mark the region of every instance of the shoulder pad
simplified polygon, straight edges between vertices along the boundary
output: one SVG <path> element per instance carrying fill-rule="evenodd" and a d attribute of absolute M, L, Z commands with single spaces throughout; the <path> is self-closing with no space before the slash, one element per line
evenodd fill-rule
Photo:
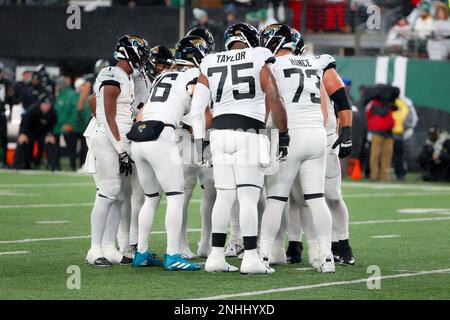
<path fill-rule="evenodd" d="M 323 54 L 315 57 L 321 69 L 324 71 L 331 68 L 336 68 L 336 61 L 333 56 L 327 54 Z"/>

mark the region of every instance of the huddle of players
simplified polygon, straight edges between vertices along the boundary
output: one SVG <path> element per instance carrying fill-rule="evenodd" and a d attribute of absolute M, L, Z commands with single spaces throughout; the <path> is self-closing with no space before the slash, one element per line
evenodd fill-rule
<path fill-rule="evenodd" d="M 287 229 L 289 236 L 288 258 L 293 262 L 299 262 L 302 227 L 308 239 L 309 262 L 320 272 L 335 272 L 335 258 L 343 264 L 355 264 L 348 241 L 348 213 L 340 193 L 340 170 L 338 157 L 345 157 L 351 152 L 351 111 L 345 87 L 336 72 L 334 59 L 330 56 L 302 56 L 304 43 L 300 33 L 286 25 L 276 24 L 268 26 L 261 33 L 246 23 L 237 23 L 228 28 L 224 36 L 226 51 L 214 53 L 213 37 L 205 30 L 196 28 L 177 43 L 174 59 L 168 49 L 159 46 L 149 50 L 146 40 L 137 36 L 123 36 L 116 47 L 117 66 L 103 69 L 98 76 L 89 101 L 95 116 L 85 134 L 89 141 L 88 171 L 94 174 L 97 192 L 91 219 L 92 241 L 85 262 L 98 266 L 130 263 L 134 266 L 163 266 L 165 270 L 199 270 L 201 265 L 188 261 L 196 256 L 190 252 L 186 237 L 187 208 L 198 176 L 202 184 L 202 233 L 197 256 L 208 256 L 204 268 L 206 272 L 231 272 L 240 270 L 226 262 L 225 245 L 231 214 L 236 213 L 243 244 L 243 252 L 240 272 L 247 274 L 269 274 L 275 271 L 269 264 L 285 263 L 284 238 Z M 162 193 L 166 194 L 167 204 L 165 220 L 167 247 L 163 262 L 148 250 L 149 236 Z M 183 165 L 186 150 L 195 150 L 193 163 Z M 279 133 L 270 140 L 266 128 L 276 128 Z M 258 203 L 266 199 L 261 220 L 258 214 Z M 181 126 L 189 138 L 178 144 Z M 275 159 L 271 159 L 271 145 L 277 148 Z M 340 135 L 336 133 L 336 115 L 340 122 Z M 268 173 L 275 162 L 278 170 Z M 336 248 L 332 253 L 332 240 L 336 240 Z M 234 245 L 234 254 L 239 253 L 239 247 Z M 329 72 L 328 85 L 323 85 Z M 120 251 L 115 248 L 116 236 Z M 289 199 L 289 210 L 284 210 Z"/>

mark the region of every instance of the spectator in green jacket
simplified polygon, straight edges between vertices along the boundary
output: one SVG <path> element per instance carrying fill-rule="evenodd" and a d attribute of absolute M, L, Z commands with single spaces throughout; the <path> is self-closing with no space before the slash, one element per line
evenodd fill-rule
<path fill-rule="evenodd" d="M 76 170 L 76 160 L 77 138 L 75 131 L 77 124 L 77 119 L 78 115 L 77 108 L 78 95 L 73 88 L 70 77 L 64 76 L 58 80 L 57 87 L 58 85 L 58 95 L 55 102 L 55 109 L 58 116 L 58 120 L 54 130 L 58 149 L 58 154 L 57 169 L 60 170 L 60 159 L 62 154 L 59 142 L 61 134 L 63 136 L 66 143 L 66 148 L 70 161 L 71 170 Z"/>

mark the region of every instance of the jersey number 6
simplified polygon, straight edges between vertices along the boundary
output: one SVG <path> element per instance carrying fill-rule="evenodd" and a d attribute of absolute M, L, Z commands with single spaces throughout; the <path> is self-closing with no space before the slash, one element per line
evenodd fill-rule
<path fill-rule="evenodd" d="M 167 100 L 170 93 L 171 87 L 172 89 L 172 84 L 170 83 L 163 82 L 164 79 L 168 78 L 173 81 L 177 80 L 178 74 L 174 73 L 170 73 L 162 76 L 158 79 L 156 81 L 152 88 L 152 94 L 150 100 L 152 102 L 164 102 Z M 162 94 L 163 95 L 157 95 L 158 90 L 159 88 L 164 90 Z"/>

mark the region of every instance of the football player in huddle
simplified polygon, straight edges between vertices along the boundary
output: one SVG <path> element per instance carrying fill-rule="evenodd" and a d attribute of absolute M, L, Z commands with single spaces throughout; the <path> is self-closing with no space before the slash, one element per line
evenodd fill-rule
<path fill-rule="evenodd" d="M 351 104 L 344 84 L 336 70 L 336 61 L 332 56 L 324 54 L 315 57 L 321 69 L 323 82 L 327 94 L 326 99 L 328 111 L 328 116 L 326 124 L 327 139 L 325 193 L 325 198 L 332 216 L 332 249 L 334 260 L 342 265 L 355 265 L 355 259 L 349 241 L 349 234 L 348 230 L 349 216 L 347 207 L 342 197 L 341 186 L 341 169 L 339 159 L 347 157 L 351 153 L 352 147 L 351 133 L 352 123 L 352 117 Z M 290 223 L 289 227 L 294 238 L 300 234 L 302 224 L 304 228 L 308 239 L 308 254 L 310 263 L 316 265 L 317 237 L 308 237 L 308 224 L 311 220 L 311 214 L 309 209 L 301 199 L 301 190 L 300 183 L 297 178 L 291 193 L 300 201 L 294 201 L 299 205 L 302 218 L 300 223 Z M 288 259 L 300 260 L 301 243 L 297 241 L 290 241 L 288 249 Z M 299 216 L 294 203 L 291 209 L 290 221 L 297 221 Z M 296 50 L 300 55 L 302 51 L 300 45 Z"/>
<path fill-rule="evenodd" d="M 121 207 L 125 198 L 126 189 L 130 182 L 132 170 L 132 161 L 130 157 L 131 143 L 126 137 L 133 124 L 131 106 L 134 94 L 134 86 L 131 75 L 140 73 L 149 57 L 149 47 L 147 41 L 140 36 L 126 35 L 119 39 L 114 55 L 118 61 L 117 65 L 103 68 L 98 75 L 94 86 L 95 112 L 96 123 L 91 126 L 90 146 L 91 160 L 93 160 L 93 169 L 97 192 L 91 216 L 91 247 L 86 257 L 86 263 L 97 266 L 110 266 L 114 264 L 128 264 L 133 261 L 116 250 L 115 244 L 120 221 Z"/>
<path fill-rule="evenodd" d="M 280 89 L 280 93 L 285 102 L 288 119 L 289 134 L 291 138 L 289 156 L 286 162 L 281 163 L 278 171 L 274 174 L 266 177 L 267 206 L 261 224 L 260 253 L 266 263 L 270 263 L 271 251 L 275 237 L 280 227 L 283 212 L 296 176 L 299 174 L 304 199 L 312 214 L 312 220 L 319 244 L 319 264 L 318 271 L 326 273 L 335 271 L 334 263 L 331 249 L 331 215 L 324 198 L 326 138 L 324 123 L 326 116 L 326 107 L 324 99 L 326 93 L 321 81 L 320 68 L 316 60 L 311 57 L 302 57 L 293 54 L 300 39 L 300 35 L 287 25 L 279 24 L 273 24 L 266 27 L 261 33 L 261 44 L 272 51 L 276 55 L 276 60 L 273 66 L 274 73 Z"/>
<path fill-rule="evenodd" d="M 190 115 L 188 114 L 182 118 L 182 129 L 178 145 L 183 158 L 183 167 L 185 182 L 184 193 L 183 216 L 183 221 L 180 239 L 180 252 L 190 259 L 196 257 L 207 257 L 211 250 L 211 219 L 212 209 L 216 196 L 216 191 L 214 187 L 212 168 L 199 166 L 194 160 L 195 150 L 191 136 L 192 130 L 192 121 Z M 201 235 L 197 250 L 195 255 L 190 249 L 187 234 L 187 223 L 189 214 L 189 205 L 198 179 L 202 190 L 200 205 L 201 227 Z M 186 36 L 197 36 L 203 39 L 208 44 L 204 53 L 208 54 L 212 53 L 215 47 L 214 39 L 211 33 L 205 28 L 197 27 L 190 30 Z M 204 143 L 206 148 L 209 143 L 209 139 L 205 139 Z"/>
<path fill-rule="evenodd" d="M 137 248 L 138 238 L 138 214 L 144 202 L 144 192 L 139 182 L 136 170 L 131 178 L 131 185 L 127 186 L 126 199 L 122 205 L 121 214 L 121 221 L 119 226 L 118 241 L 120 252 L 130 258 L 133 258 Z M 145 65 L 144 72 L 133 75 L 134 89 L 134 99 L 131 105 L 133 119 L 135 119 L 139 111 L 148 100 L 150 93 L 152 83 L 159 74 L 169 69 L 174 62 L 174 57 L 171 50 L 163 46 L 156 46 L 150 49 L 150 56 Z"/>
<path fill-rule="evenodd" d="M 192 116 L 193 132 L 197 149 L 202 152 L 202 140 L 205 136 L 205 109 L 210 104 L 211 96 L 213 101 L 213 118 L 210 136 L 214 181 L 217 195 L 212 214 L 212 250 L 207 259 L 205 266 L 206 272 L 233 272 L 239 269 L 227 263 L 224 250 L 229 222 L 230 212 L 237 196 L 239 204 L 239 214 L 244 246 L 244 253 L 239 272 L 246 274 L 265 274 L 275 272 L 260 259 L 257 250 L 258 220 L 257 205 L 264 182 L 265 167 L 270 166 L 269 139 L 265 134 L 266 106 L 266 95 L 268 106 L 272 113 L 273 121 L 279 131 L 279 145 L 278 160 L 283 162 L 287 158 L 289 139 L 287 128 L 287 119 L 283 101 L 279 93 L 275 77 L 269 65 L 275 61 L 273 54 L 268 49 L 259 47 L 259 32 L 253 27 L 244 23 L 237 23 L 228 28 L 224 36 L 226 51 L 210 54 L 201 63 L 199 77 L 192 102 Z M 208 163 L 207 159 L 203 159 L 202 163 Z"/>
<path fill-rule="evenodd" d="M 187 36 L 179 41 L 176 47 L 175 62 L 170 69 L 156 77 L 152 87 L 149 100 L 141 110 L 136 122 L 127 136 L 133 141 L 131 146 L 133 158 L 136 163 L 139 180 L 144 190 L 145 200 L 139 214 L 138 250 L 133 261 L 133 267 L 162 265 L 168 271 L 183 271 L 200 270 L 200 265 L 188 262 L 180 252 L 179 242 L 183 218 L 184 187 L 185 183 L 181 158 L 177 147 L 175 130 L 181 122 L 183 116 L 190 111 L 192 98 L 200 72 L 198 68 L 206 54 L 207 44 L 202 38 L 195 36 Z M 164 258 L 164 263 L 155 257 L 148 249 L 149 237 L 154 217 L 159 204 L 161 188 L 167 199 L 165 222 L 167 237 L 167 249 Z M 165 155 L 158 158 L 154 155 Z"/>

